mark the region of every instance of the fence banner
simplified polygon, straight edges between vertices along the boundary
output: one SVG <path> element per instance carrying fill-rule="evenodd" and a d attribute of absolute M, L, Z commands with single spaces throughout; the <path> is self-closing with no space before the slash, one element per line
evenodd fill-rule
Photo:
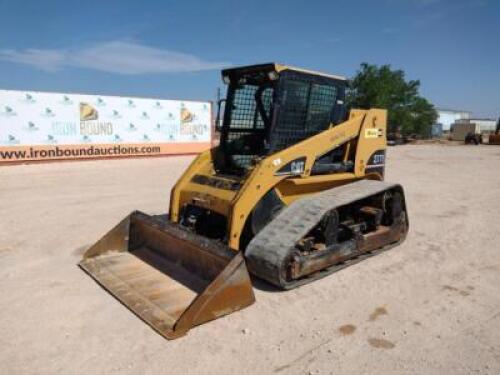
<path fill-rule="evenodd" d="M 0 163 L 46 160 L 156 155 L 198 153 L 209 148 L 211 143 L 211 102 L 202 102 L 106 96 L 0 90 Z"/>

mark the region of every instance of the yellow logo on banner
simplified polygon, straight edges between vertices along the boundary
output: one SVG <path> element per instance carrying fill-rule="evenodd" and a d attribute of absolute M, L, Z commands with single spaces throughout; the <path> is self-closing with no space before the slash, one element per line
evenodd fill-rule
<path fill-rule="evenodd" d="M 365 129 L 365 138 L 376 138 L 380 136 L 381 134 L 381 129 L 377 129 L 369 128 L 370 129 Z"/>
<path fill-rule="evenodd" d="M 192 113 L 187 109 L 186 108 L 182 108 L 181 111 L 181 123 L 188 123 L 192 121 L 193 121 L 194 117 Z"/>
<path fill-rule="evenodd" d="M 97 120 L 98 118 L 98 111 L 89 104 L 87 103 L 80 103 L 80 121 L 84 121 Z"/>

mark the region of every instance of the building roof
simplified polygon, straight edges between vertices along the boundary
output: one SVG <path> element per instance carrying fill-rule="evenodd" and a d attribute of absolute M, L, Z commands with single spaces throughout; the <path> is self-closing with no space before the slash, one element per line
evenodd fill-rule
<path fill-rule="evenodd" d="M 439 112 L 443 112 L 458 113 L 465 113 L 472 114 L 472 111 L 466 110 L 462 110 L 446 108 L 439 108 L 439 107 L 435 109 Z"/>

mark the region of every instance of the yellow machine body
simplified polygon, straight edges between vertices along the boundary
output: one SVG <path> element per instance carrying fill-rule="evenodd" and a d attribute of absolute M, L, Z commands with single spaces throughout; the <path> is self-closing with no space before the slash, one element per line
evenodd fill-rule
<path fill-rule="evenodd" d="M 194 160 L 178 181 L 171 192 L 170 209 L 170 221 L 178 222 L 181 208 L 190 203 L 216 212 L 228 218 L 228 246 L 234 250 L 240 250 L 240 238 L 245 223 L 256 204 L 269 190 L 275 188 L 282 200 L 287 204 L 306 195 L 315 193 L 364 178 L 382 180 L 384 176 L 379 172 L 371 172 L 367 167 L 369 159 L 377 151 L 386 150 L 387 111 L 380 109 L 351 110 L 348 120 L 286 149 L 271 155 L 259 161 L 244 179 L 225 177 L 219 177 L 215 171 L 212 157 L 214 150 L 205 151 Z M 332 149 L 347 143 L 344 159 L 354 152 L 355 163 L 353 172 L 311 176 L 310 173 L 316 158 Z M 277 175 L 278 169 L 300 157 L 306 157 L 304 172 L 299 176 Z M 193 182 L 193 178 L 200 175 L 212 180 L 214 186 Z M 219 186 L 232 186 L 240 183 L 241 188 L 234 190 L 222 188 Z"/>

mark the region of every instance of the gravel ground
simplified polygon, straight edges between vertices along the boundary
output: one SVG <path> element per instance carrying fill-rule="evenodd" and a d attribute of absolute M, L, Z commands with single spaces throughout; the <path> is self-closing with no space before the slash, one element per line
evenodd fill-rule
<path fill-rule="evenodd" d="M 170 188 L 192 158 L 183 157 L 73 162 L 0 167 L 0 278 L 2 294 L 0 300 L 0 359 L 4 374 L 94 373 L 195 374 L 418 374 L 500 374 L 500 146 L 461 146 L 419 145 L 389 148 L 386 180 L 400 182 L 406 190 L 410 221 L 409 236 L 403 245 L 309 285 L 285 293 L 255 289 L 257 302 L 249 308 L 192 330 L 187 336 L 175 341 L 166 341 L 102 289 L 76 265 L 84 250 L 132 210 L 138 209 L 151 213 L 162 213 L 167 210 Z"/>

